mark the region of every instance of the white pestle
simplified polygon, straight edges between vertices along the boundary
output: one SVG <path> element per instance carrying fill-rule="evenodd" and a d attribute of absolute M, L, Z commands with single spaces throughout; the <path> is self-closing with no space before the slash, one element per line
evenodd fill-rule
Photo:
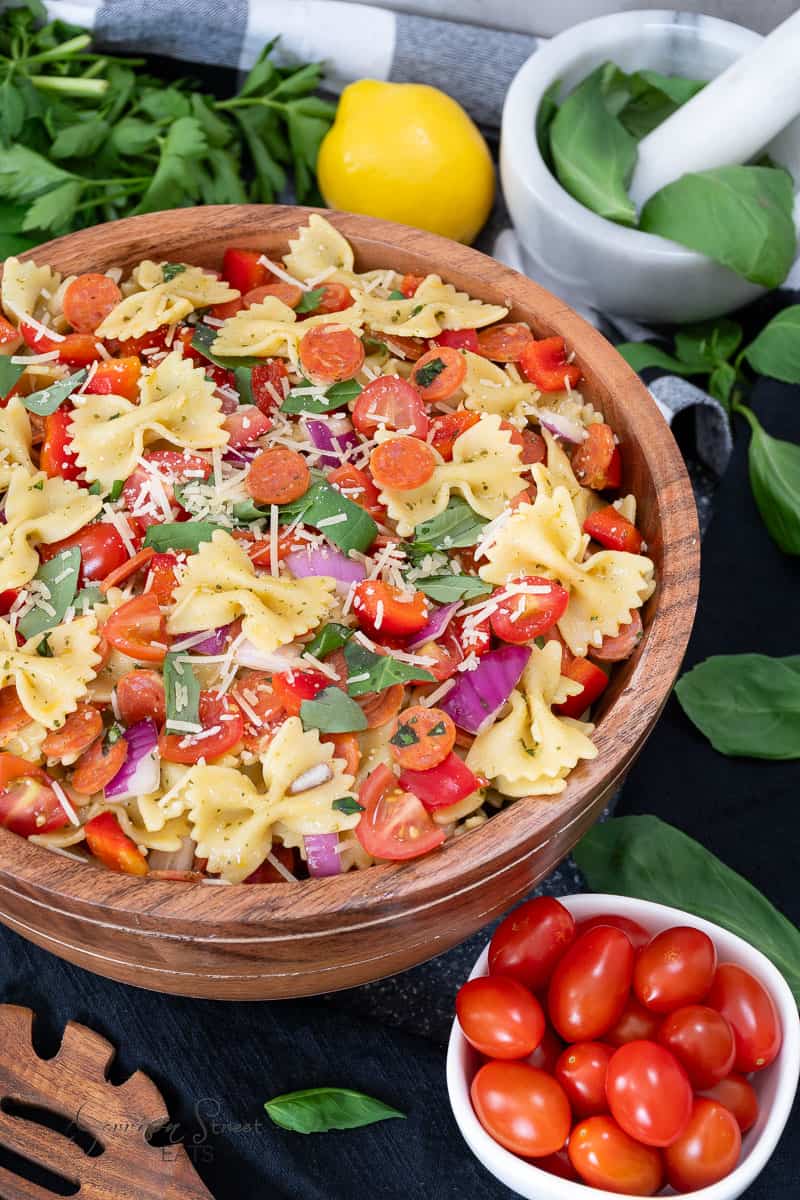
<path fill-rule="evenodd" d="M 800 15 L 798 11 L 712 81 L 639 143 L 637 163 L 629 190 L 638 209 L 657 191 L 686 173 L 702 171 L 721 166 L 748 162 L 800 113 Z"/>

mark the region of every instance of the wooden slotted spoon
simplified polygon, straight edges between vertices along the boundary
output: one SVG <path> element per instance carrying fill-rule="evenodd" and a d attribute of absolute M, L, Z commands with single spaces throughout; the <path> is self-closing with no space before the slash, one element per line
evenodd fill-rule
<path fill-rule="evenodd" d="M 45 1061 L 33 1051 L 31 1009 L 5 1004 L 0 1009 L 0 1146 L 57 1177 L 53 1191 L 0 1164 L 0 1200 L 48 1200 L 68 1192 L 82 1200 L 214 1200 L 195 1172 L 184 1145 L 151 1146 L 146 1138 L 168 1122 L 168 1111 L 160 1093 L 150 1078 L 138 1071 L 121 1086 L 112 1085 L 105 1076 L 116 1051 L 109 1041 L 82 1025 L 68 1022 L 57 1056 Z M 55 1114 L 64 1132 L 58 1132 L 46 1123 L 48 1114 Z"/>

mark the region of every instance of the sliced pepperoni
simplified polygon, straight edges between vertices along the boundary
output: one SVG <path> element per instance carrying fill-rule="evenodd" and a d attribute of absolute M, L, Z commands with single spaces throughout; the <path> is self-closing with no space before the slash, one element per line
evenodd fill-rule
<path fill-rule="evenodd" d="M 642 637 L 642 621 L 638 610 L 632 610 L 630 623 L 620 627 L 617 635 L 613 637 L 607 635 L 599 647 L 589 646 L 589 657 L 601 662 L 613 662 L 625 660 L 632 654 Z"/>
<path fill-rule="evenodd" d="M 63 310 L 65 318 L 77 333 L 93 333 L 109 314 L 122 301 L 122 294 L 117 284 L 108 276 L 97 273 L 88 273 L 79 276 L 69 284 L 64 293 L 63 302 Z"/>
<path fill-rule="evenodd" d="M 397 716 L 390 742 L 390 751 L 394 760 L 404 769 L 423 771 L 436 767 L 448 757 L 455 743 L 456 728 L 448 714 L 439 708 L 417 705 L 405 709 Z"/>
<path fill-rule="evenodd" d="M 128 754 L 128 744 L 124 737 L 120 737 L 109 745 L 105 739 L 97 739 L 88 750 L 84 752 L 78 760 L 72 779 L 72 786 L 80 795 L 92 795 L 102 790 L 114 777 L 123 765 Z"/>
<path fill-rule="evenodd" d="M 62 727 L 49 733 L 42 743 L 42 752 L 49 759 L 58 759 L 68 763 L 74 762 L 103 733 L 103 723 L 100 711 L 91 704 L 79 704 L 78 708 L 68 716 Z"/>
<path fill-rule="evenodd" d="M 0 689 L 0 740 L 4 740 L 12 736 L 32 721 L 19 699 L 15 686 L 13 684 Z"/>
<path fill-rule="evenodd" d="M 466 375 L 466 358 L 461 352 L 448 346 L 441 346 L 430 350 L 416 361 L 411 377 L 412 383 L 416 386 L 424 400 L 428 402 L 438 402 L 449 398 L 459 389 Z"/>
<path fill-rule="evenodd" d="M 479 354 L 488 359 L 499 362 L 514 362 L 518 361 L 527 345 L 534 340 L 531 331 L 528 326 L 522 323 L 506 323 L 492 326 L 479 332 L 477 337 Z"/>
<path fill-rule="evenodd" d="M 365 355 L 363 343 L 351 330 L 321 325 L 313 327 L 306 332 L 299 343 L 299 359 L 304 372 L 313 383 L 330 384 L 353 378 L 362 367 Z"/>
<path fill-rule="evenodd" d="M 436 465 L 436 458 L 427 443 L 413 437 L 397 437 L 385 442 L 374 449 L 370 458 L 370 468 L 375 482 L 379 487 L 391 490 L 412 490 L 423 486 L 433 475 Z"/>
<path fill-rule="evenodd" d="M 284 504 L 300 498 L 309 488 L 311 479 L 308 466 L 301 455 L 287 447 L 276 445 L 262 452 L 252 462 L 245 483 L 247 492 L 257 504 Z"/>
<path fill-rule="evenodd" d="M 296 284 L 277 280 L 272 283 L 257 287 L 247 292 L 242 298 L 243 306 L 247 308 L 253 305 L 261 303 L 268 297 L 274 297 L 292 309 L 296 308 L 303 296 L 303 290 Z"/>

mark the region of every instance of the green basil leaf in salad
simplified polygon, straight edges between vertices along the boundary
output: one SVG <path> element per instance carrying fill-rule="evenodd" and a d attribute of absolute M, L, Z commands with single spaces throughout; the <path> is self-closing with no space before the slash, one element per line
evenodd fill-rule
<path fill-rule="evenodd" d="M 304 293 L 300 301 L 295 307 L 294 312 L 302 314 L 314 312 L 324 298 L 325 291 L 324 287 L 320 287 L 311 290 Z"/>
<path fill-rule="evenodd" d="M 485 582 L 477 576 L 467 574 L 443 573 L 415 579 L 413 586 L 434 601 L 444 604 L 460 599 L 469 599 L 490 593 L 493 589 L 493 585 Z"/>
<path fill-rule="evenodd" d="M 446 509 L 435 517 L 421 523 L 416 527 L 414 541 L 406 545 L 406 549 L 414 560 L 431 553 L 475 545 L 487 521 L 473 512 L 468 503 L 460 498 L 455 497 L 450 500 Z"/>
<path fill-rule="evenodd" d="M 60 624 L 69 608 L 75 600 L 81 563 L 81 552 L 79 547 L 72 547 L 61 551 L 50 560 L 41 564 L 36 573 L 35 580 L 38 585 L 37 591 L 47 590 L 41 597 L 43 604 L 32 608 L 21 617 L 17 626 L 20 633 L 28 639 Z"/>
<path fill-rule="evenodd" d="M 422 389 L 429 387 L 434 381 L 445 369 L 445 363 L 442 359 L 437 357 L 429 361 L 423 366 L 415 370 L 415 380 L 416 386 Z"/>
<path fill-rule="evenodd" d="M 405 1119 L 405 1114 L 365 1094 L 348 1089 L 329 1087 L 319 1087 L 294 1092 L 275 1097 L 265 1103 L 265 1110 L 272 1121 L 285 1130 L 305 1134 L 351 1129 L 368 1125 L 387 1119 Z"/>
<path fill-rule="evenodd" d="M 199 714 L 200 685 L 190 662 L 186 661 L 186 653 L 170 652 L 165 656 L 163 673 L 166 707 L 166 732 L 185 734 L 191 732 L 185 725 L 196 726 L 198 733 L 202 727 Z"/>
<path fill-rule="evenodd" d="M 744 351 L 744 356 L 752 368 L 759 373 L 789 383 L 800 384 L 800 305 L 794 305 L 784 309 L 771 320 Z"/>
<path fill-rule="evenodd" d="M 348 668 L 348 694 L 353 697 L 383 690 L 398 683 L 421 682 L 435 682 L 434 676 L 428 671 L 416 665 L 406 663 L 389 655 L 381 655 L 374 653 L 358 642 L 350 641 L 344 646 L 344 653 Z"/>
<path fill-rule="evenodd" d="M 319 659 L 323 659 L 338 649 L 345 645 L 354 632 L 354 628 L 335 622 L 330 622 L 317 632 L 312 639 L 305 647 L 305 652 Z"/>
<path fill-rule="evenodd" d="M 300 715 L 304 730 L 313 728 L 325 733 L 356 732 L 367 728 L 367 718 L 356 702 L 339 688 L 335 686 L 323 688 L 313 699 L 301 701 Z"/>
<path fill-rule="evenodd" d="M 211 348 L 220 331 L 201 322 L 195 328 L 191 344 L 193 348 L 209 361 L 218 366 L 234 371 L 238 368 L 251 368 L 264 362 L 265 358 L 254 356 L 238 356 L 222 357 L 213 353 Z"/>
<path fill-rule="evenodd" d="M 793 216 L 793 185 L 786 172 L 776 168 L 733 165 L 684 175 L 655 193 L 646 203 L 641 213 L 639 226 L 643 231 L 657 234 L 699 252 L 729 268 L 749 281 L 767 288 L 775 288 L 783 282 L 796 256 L 797 242 Z"/>
<path fill-rule="evenodd" d="M 304 394 L 303 386 L 291 390 L 281 406 L 280 411 L 291 414 L 302 413 L 325 414 L 343 407 L 356 398 L 363 390 L 361 385 L 354 379 L 339 382 L 326 389 L 323 396 L 319 396 L 319 389 L 314 389 L 314 394 Z"/>
<path fill-rule="evenodd" d="M 573 854 L 591 890 L 640 898 L 679 908 L 730 930 L 764 953 L 782 973 L 800 1004 L 800 931 L 746 880 L 686 834 L 655 817 L 644 815 L 614 818 L 591 829 L 577 846 Z"/>
<path fill-rule="evenodd" d="M 37 655 L 46 658 L 50 658 L 54 657 L 54 653 L 49 641 L 51 631 L 49 630 L 43 633 L 35 648 Z"/>
<path fill-rule="evenodd" d="M 352 549 L 363 553 L 370 546 L 378 532 L 376 523 L 366 511 L 343 495 L 325 481 L 319 481 L 311 486 L 304 496 L 295 501 L 280 507 L 280 523 L 288 523 L 302 515 L 303 523 L 315 527 L 347 554 Z"/>
<path fill-rule="evenodd" d="M 4 399 L 16 384 L 25 369 L 25 365 L 21 363 L 13 363 L 10 356 L 0 355 L 0 399 Z"/>
<path fill-rule="evenodd" d="M 186 264 L 167 262 L 162 265 L 162 276 L 164 282 L 169 282 L 182 273 L 186 271 Z"/>
<path fill-rule="evenodd" d="M 800 555 L 800 445 L 775 438 L 766 433 L 753 412 L 744 405 L 734 404 L 734 410 L 744 415 L 752 428 L 748 462 L 751 488 L 762 519 L 773 541 L 785 554 Z"/>
<path fill-rule="evenodd" d="M 718 752 L 730 756 L 780 760 L 800 758 L 800 658 L 775 658 L 759 653 L 714 656 L 697 665 L 679 680 L 674 691 L 685 713 Z"/>
<path fill-rule="evenodd" d="M 98 585 L 88 585 L 80 589 L 74 599 L 74 606 L 77 613 L 84 614 L 93 610 L 96 605 L 104 601 L 104 597 Z"/>
<path fill-rule="evenodd" d="M 235 387 L 239 396 L 239 403 L 242 405 L 253 405 L 254 403 L 252 384 L 252 367 L 242 366 L 238 366 L 233 369 L 235 383 Z"/>
<path fill-rule="evenodd" d="M 86 379 L 88 372 L 85 367 L 63 379 L 54 382 L 46 388 L 20 398 L 23 405 L 28 411 L 40 416 L 52 415 L 60 406 L 80 385 Z"/>
<path fill-rule="evenodd" d="M 347 815 L 351 815 L 365 811 L 364 806 L 359 803 L 354 797 L 347 796 L 338 798 L 332 802 L 332 808 Z"/>
<path fill-rule="evenodd" d="M 636 209 L 627 192 L 637 158 L 636 141 L 607 107 L 604 100 L 602 73 L 604 68 L 600 67 L 575 88 L 561 104 L 550 125 L 550 145 L 557 178 L 568 193 L 598 215 L 628 226 L 636 225 Z"/>
<path fill-rule="evenodd" d="M 146 531 L 143 545 L 154 549 L 159 552 L 172 549 L 196 552 L 202 543 L 211 541 L 213 534 L 220 526 L 208 521 L 188 521 L 184 522 L 170 522 L 150 525 Z"/>

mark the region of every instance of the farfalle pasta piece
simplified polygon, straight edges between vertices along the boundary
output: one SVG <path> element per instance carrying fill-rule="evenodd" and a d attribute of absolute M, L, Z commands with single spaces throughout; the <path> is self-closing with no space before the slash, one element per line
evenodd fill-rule
<path fill-rule="evenodd" d="M 16 396 L 11 398 L 5 408 L 0 408 L 0 491 L 5 490 L 9 485 L 14 468 L 20 467 L 30 474 L 35 470 L 30 456 L 32 440 L 30 423 L 27 411 Z"/>
<path fill-rule="evenodd" d="M 464 407 L 470 410 L 498 414 L 505 418 L 526 416 L 526 406 L 532 405 L 538 394 L 533 385 L 513 380 L 500 366 L 479 355 L 465 351 L 467 370 L 463 385 Z"/>
<path fill-rule="evenodd" d="M 85 395 L 74 411 L 71 426 L 71 435 L 78 463 L 89 478 L 109 487 L 117 479 L 126 479 L 132 472 L 146 445 L 163 439 L 180 448 L 205 449 L 226 444 L 228 435 L 224 428 L 224 414 L 213 383 L 206 378 L 204 371 L 175 351 L 168 355 L 140 384 L 140 404 L 135 404 L 125 398 L 113 395 Z"/>
<path fill-rule="evenodd" d="M 649 558 L 620 551 L 603 550 L 582 561 L 589 540 L 582 531 L 569 491 L 563 486 L 552 487 L 547 469 L 538 464 L 532 469 L 538 492 L 534 504 L 523 504 L 504 523 L 486 554 L 488 561 L 478 572 L 485 581 L 502 585 L 512 578 L 528 575 L 541 575 L 557 579 L 570 593 L 567 611 L 558 623 L 559 630 L 573 654 L 584 656 L 590 645 L 599 645 L 604 636 L 616 636 L 621 626 L 629 623 L 631 610 L 640 607 L 653 591 L 654 565 Z"/>
<path fill-rule="evenodd" d="M 354 777 L 344 771 L 344 760 L 335 758 L 333 745 L 321 742 L 317 729 L 304 731 L 299 717 L 289 717 L 280 727 L 261 756 L 262 769 L 267 799 L 273 809 L 275 819 L 303 835 L 333 832 L 356 827 L 360 813 L 346 814 L 332 808 L 333 802 L 351 793 Z"/>
<path fill-rule="evenodd" d="M 286 270 L 297 279 L 304 281 L 318 277 L 333 268 L 338 272 L 352 273 L 354 266 L 354 253 L 348 241 L 324 218 L 318 214 L 312 214 L 307 224 L 299 230 L 297 237 L 289 241 L 290 250 L 283 259 Z"/>
<path fill-rule="evenodd" d="M 0 583 L 3 588 L 21 588 L 34 576 L 39 566 L 39 557 L 34 547 L 59 541 L 75 533 L 96 516 L 102 507 L 101 500 L 76 484 L 58 477 L 50 478 L 42 472 L 32 473 L 23 466 L 11 467 L 5 503 L 5 523 L 0 525 Z"/>
<path fill-rule="evenodd" d="M 592 724 L 557 716 L 551 706 L 580 691 L 580 685 L 560 676 L 561 646 L 553 640 L 540 648 L 534 646 L 518 690 L 511 694 L 511 712 L 477 736 L 467 755 L 466 762 L 470 769 L 488 777 L 499 790 L 510 796 L 553 795 L 564 790 L 566 777 L 579 761 L 596 758 L 598 751 L 589 738 L 594 728 Z"/>
<path fill-rule="evenodd" d="M 268 297 L 262 302 L 251 306 L 225 321 L 212 346 L 213 353 L 225 357 L 252 356 L 278 356 L 297 361 L 299 341 L 308 330 L 318 325 L 327 324 L 346 327 L 359 334 L 362 326 L 362 309 L 357 303 L 335 314 L 321 314 L 298 322 L 296 312 L 275 297 Z"/>
<path fill-rule="evenodd" d="M 200 628 L 219 627 L 243 616 L 244 635 L 263 652 L 270 653 L 317 626 L 330 606 L 335 592 L 334 580 L 327 577 L 291 579 L 257 573 L 245 550 L 225 531 L 217 530 L 210 542 L 203 543 L 198 552 L 189 558 L 181 582 L 174 593 L 175 607 L 167 621 L 170 633 L 185 633 Z"/>
<path fill-rule="evenodd" d="M 603 497 L 590 489 L 583 487 L 578 481 L 573 471 L 571 462 L 559 440 L 543 427 L 541 431 L 547 446 L 546 467 L 541 463 L 538 475 L 538 484 L 548 495 L 552 495 L 553 489 L 559 486 L 566 488 L 570 495 L 578 522 L 582 530 L 584 522 L 589 513 L 605 505 Z"/>
<path fill-rule="evenodd" d="M 501 428 L 501 417 L 493 414 L 484 414 L 475 425 L 459 436 L 453 444 L 452 461 L 446 462 L 434 451 L 438 461 L 431 478 L 421 487 L 409 490 L 385 489 L 380 496 L 401 536 L 408 536 L 422 522 L 444 511 L 452 493 L 459 493 L 478 514 L 492 519 L 500 515 L 507 501 L 526 487 L 521 477 L 526 468 L 521 459 L 520 448 L 511 441 L 511 431 Z M 388 434 L 382 440 L 387 440 L 396 435 Z"/>
<path fill-rule="evenodd" d="M 31 718 L 50 730 L 59 728 L 67 715 L 75 709 L 101 660 L 96 650 L 98 643 L 95 616 L 87 615 L 32 637 L 22 646 L 18 648 L 15 634 L 7 622 L 0 620 L 0 688 L 14 684 L 22 706 Z M 44 641 L 48 652 L 45 656 L 37 651 Z"/>
<path fill-rule="evenodd" d="M 167 280 L 164 279 L 163 265 L 147 260 L 138 265 L 133 277 L 138 289 L 125 297 L 106 317 L 96 331 L 99 337 L 123 340 L 140 337 L 163 325 L 175 324 L 196 309 L 236 299 L 240 293 L 225 282 L 197 267 L 187 266 Z"/>
<path fill-rule="evenodd" d="M 447 329 L 479 328 L 501 319 L 507 314 L 508 309 L 471 299 L 466 293 L 460 293 L 451 285 L 443 283 L 439 275 L 429 275 L 421 283 L 412 298 L 399 300 L 381 299 L 356 287 L 352 289 L 353 298 L 363 311 L 365 324 L 372 330 L 404 337 L 433 337 Z"/>
<path fill-rule="evenodd" d="M 6 259 L 3 265 L 2 283 L 0 287 L 0 304 L 7 317 L 18 324 L 26 318 L 34 315 L 43 293 L 54 294 L 61 281 L 61 275 L 47 266 L 39 267 L 31 261 L 23 262 L 13 256 Z"/>

